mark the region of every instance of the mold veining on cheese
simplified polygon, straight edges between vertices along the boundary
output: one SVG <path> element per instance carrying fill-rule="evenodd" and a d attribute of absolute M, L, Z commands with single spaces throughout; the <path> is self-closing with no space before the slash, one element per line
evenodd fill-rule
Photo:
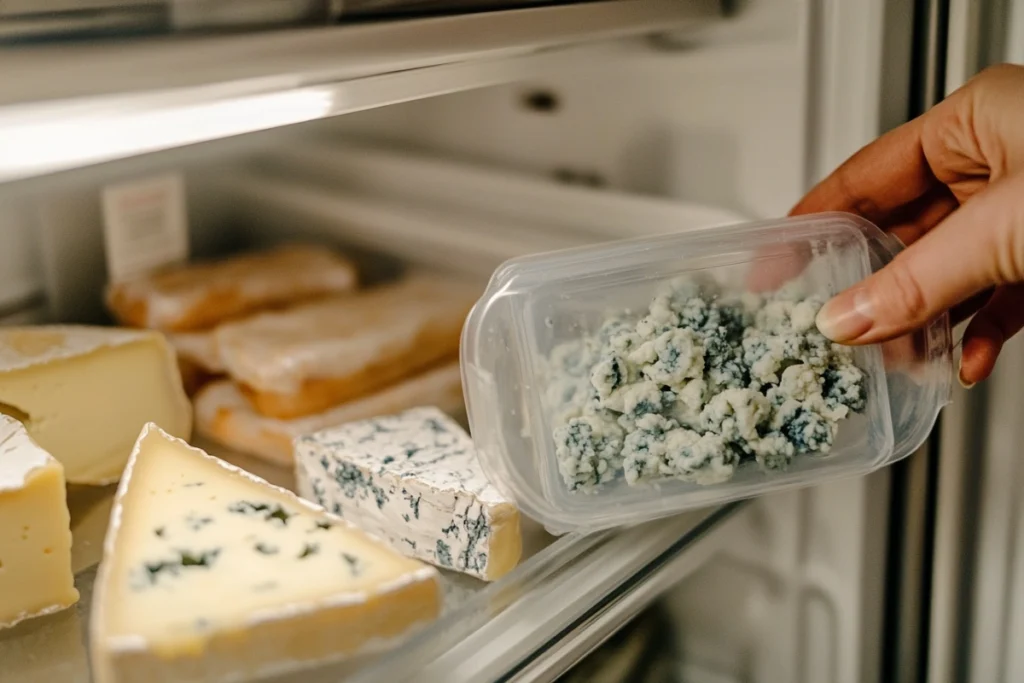
<path fill-rule="evenodd" d="M 515 565 L 521 552 L 518 511 L 489 481 L 483 471 L 471 439 L 462 428 L 436 408 L 424 407 L 398 414 L 349 423 L 298 438 L 296 442 L 297 470 L 300 474 L 299 489 L 303 495 L 328 508 L 340 504 L 345 518 L 388 540 L 395 549 L 445 568 L 492 580 Z"/>
<path fill-rule="evenodd" d="M 549 356 L 547 403 L 554 416 L 554 438 L 559 472 L 570 491 L 591 491 L 620 478 L 632 486 L 671 478 L 706 485 L 728 481 L 743 462 L 755 462 L 764 470 L 785 470 L 796 456 L 828 454 L 842 420 L 866 407 L 866 379 L 849 348 L 832 343 L 815 328 L 814 319 L 823 302 L 789 287 L 768 295 L 725 296 L 714 287 L 679 278 L 663 286 L 644 312 L 613 312 L 593 335 L 557 346 Z"/>

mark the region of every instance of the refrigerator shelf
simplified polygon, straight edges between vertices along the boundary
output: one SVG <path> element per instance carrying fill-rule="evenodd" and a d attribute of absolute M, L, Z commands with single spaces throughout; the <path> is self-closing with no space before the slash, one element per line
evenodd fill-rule
<path fill-rule="evenodd" d="M 551 673 L 542 678 L 552 679 L 638 612 L 672 584 L 694 570 L 714 552 L 719 534 L 710 533 L 729 518 L 736 505 L 665 519 L 617 531 L 552 537 L 535 524 L 524 528 L 524 560 L 512 573 L 492 584 L 444 571 L 445 603 L 443 616 L 388 652 L 258 680 L 282 683 L 323 683 L 415 680 L 419 683 L 514 679 L 518 672 L 538 668 Z M 81 600 L 74 608 L 24 623 L 0 634 L 0 660 L 4 663 L 2 680 L 88 683 L 91 679 L 86 655 L 93 580 L 100 557 L 114 487 L 72 491 L 71 505 L 74 540 L 73 565 Z M 294 488 L 292 473 L 200 440 L 196 444 L 279 485 Z"/>
<path fill-rule="evenodd" d="M 8 50 L 0 60 L 0 169 L 0 182 L 10 181 L 421 98 L 536 77 L 572 61 L 576 46 L 588 42 L 705 25 L 719 14 L 717 0 L 616 0 L 581 4 L 333 27 L 216 37 L 175 37 L 105 43 L 30 47 Z"/>
<path fill-rule="evenodd" d="M 614 239 L 709 228 L 741 222 L 748 218 L 737 212 L 713 206 L 561 184 L 544 177 L 344 139 L 325 138 L 308 141 L 294 140 L 285 148 L 246 163 L 206 171 L 190 185 L 231 205 L 229 223 L 246 226 L 247 235 L 261 241 L 274 241 L 282 234 L 294 239 L 340 241 L 344 246 L 397 257 L 407 263 L 444 270 L 454 269 L 485 281 L 502 262 L 519 256 Z"/>

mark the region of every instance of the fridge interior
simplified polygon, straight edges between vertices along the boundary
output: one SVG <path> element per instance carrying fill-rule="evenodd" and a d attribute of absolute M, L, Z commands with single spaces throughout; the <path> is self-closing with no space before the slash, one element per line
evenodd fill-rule
<path fill-rule="evenodd" d="M 905 101 L 881 93 L 906 92 L 909 75 L 881 65 L 909 50 L 909 2 L 813 3 L 796 0 L 750 0 L 722 9 L 696 3 L 669 21 L 665 3 L 639 3 L 652 12 L 620 37 L 601 13 L 615 2 L 575 9 L 585 41 L 560 25 L 538 33 L 527 12 L 488 32 L 442 39 L 444 19 L 361 26 L 327 73 L 301 55 L 287 65 L 303 79 L 275 75 L 272 91 L 312 94 L 312 74 L 335 90 L 333 103 L 315 115 L 268 117 L 244 129 L 201 127 L 182 110 L 182 95 L 195 96 L 207 81 L 236 82 L 238 102 L 251 95 L 250 80 L 276 53 L 255 64 L 195 62 L 169 74 L 151 71 L 179 47 L 172 42 L 144 55 L 139 70 L 110 67 L 110 54 L 82 54 L 84 60 L 56 79 L 25 79 L 0 108 L 15 154 L 2 169 L 0 279 L 0 319 L 8 324 L 105 321 L 101 294 L 107 281 L 101 193 L 109 185 L 174 172 L 185 177 L 191 257 L 210 257 L 294 239 L 318 240 L 357 255 L 368 272 L 382 277 L 409 264 L 451 270 L 484 280 L 505 258 L 615 237 L 694 229 L 783 214 L 811 182 L 901 115 Z M 522 566 L 494 585 L 455 576 L 450 582 L 445 616 L 388 654 L 302 673 L 302 680 L 433 680 L 554 679 L 667 590 L 664 615 L 680 634 L 675 648 L 686 681 L 879 680 L 880 670 L 881 583 L 884 569 L 888 480 L 885 472 L 610 532 L 554 536 L 532 528 Z M 78 608 L 2 635 L 0 658 L 46 680 L 89 681 L 79 630 L 87 623 L 88 591 L 103 531 L 103 501 L 90 500 L 81 509 L 83 600 Z M 97 121 L 100 143 L 75 147 L 53 127 L 31 127 L 41 121 Z M 399 40 L 419 34 L 423 41 L 407 73 L 403 55 L 366 49 L 367 36 Z M 271 481 L 291 485 L 290 472 L 210 448 Z M 50 76 L 57 62 L 45 48 L 24 63 Z M 66 107 L 65 97 L 103 100 L 102 109 Z M 119 143 L 104 126 L 128 125 Z M 149 117 L 153 111 L 177 112 L 166 120 Z"/>

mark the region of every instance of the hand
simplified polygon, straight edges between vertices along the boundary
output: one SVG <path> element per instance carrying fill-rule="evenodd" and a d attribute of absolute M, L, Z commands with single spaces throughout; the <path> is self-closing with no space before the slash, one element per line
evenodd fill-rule
<path fill-rule="evenodd" d="M 816 320 L 821 331 L 835 341 L 852 344 L 870 344 L 889 340 L 921 326 L 948 309 L 956 323 L 974 315 L 964 334 L 959 381 L 968 387 L 990 375 L 1003 344 L 1024 326 L 1024 67 L 1004 65 L 986 70 L 923 115 L 895 129 L 859 151 L 814 189 L 791 211 L 793 215 L 826 211 L 845 211 L 862 215 L 898 237 L 907 247 L 891 263 L 856 286 L 837 295 L 822 308 Z"/>

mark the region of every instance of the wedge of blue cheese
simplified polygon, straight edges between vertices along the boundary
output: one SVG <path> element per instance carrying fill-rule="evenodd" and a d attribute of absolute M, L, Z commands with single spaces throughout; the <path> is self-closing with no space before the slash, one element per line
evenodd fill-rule
<path fill-rule="evenodd" d="M 424 406 L 395 415 L 354 422 L 296 438 L 295 445 L 296 480 L 300 494 L 360 527 L 387 540 L 399 551 L 446 569 L 458 571 L 489 581 L 500 578 L 518 564 L 522 548 L 519 510 L 485 478 L 472 440 L 460 426 L 436 408 Z"/>
<path fill-rule="evenodd" d="M 100 683 L 128 681 L 197 682 L 248 679 L 358 652 L 381 645 L 439 614 L 442 595 L 438 570 L 393 551 L 389 546 L 292 494 L 186 444 L 150 424 L 142 430 L 116 495 L 93 601 L 90 643 L 94 680 Z"/>
<path fill-rule="evenodd" d="M 768 296 L 725 297 L 715 286 L 679 279 L 665 284 L 645 311 L 613 311 L 595 334 L 556 347 L 549 356 L 547 403 L 555 424 L 553 435 L 558 468 L 569 491 L 589 492 L 620 479 L 633 486 L 672 478 L 708 486 L 730 480 L 745 461 L 754 461 L 764 470 L 785 470 L 797 455 L 829 453 L 842 420 L 866 407 L 866 381 L 849 348 L 831 343 L 813 325 L 821 300 L 787 287 Z"/>

